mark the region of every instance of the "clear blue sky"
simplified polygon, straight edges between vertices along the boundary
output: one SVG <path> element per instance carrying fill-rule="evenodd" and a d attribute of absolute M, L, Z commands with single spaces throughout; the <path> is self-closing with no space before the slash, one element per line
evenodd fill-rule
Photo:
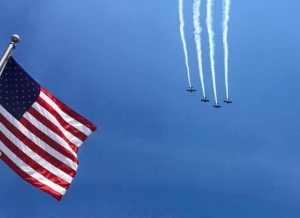
<path fill-rule="evenodd" d="M 12 34 L 17 33 L 21 38 L 13 55 L 22 67 L 43 86 L 64 102 L 97 125 L 98 129 L 85 142 L 79 150 L 79 170 L 64 198 L 59 202 L 21 179 L 1 161 L 0 168 L 0 218 L 40 217 L 47 218 L 59 217 L 144 218 L 220 218 L 253 218 L 300 217 L 300 146 L 299 87 L 300 73 L 300 31 L 297 25 L 300 19 L 300 5 L 298 0 L 277 1 L 273 0 L 254 0 L 248 1 L 232 0 L 229 27 L 229 90 L 233 105 L 224 105 L 218 110 L 212 107 L 212 102 L 205 104 L 199 101 L 202 97 L 198 72 L 192 20 L 192 0 L 184 0 L 185 30 L 190 62 L 192 82 L 198 92 L 191 94 L 184 91 L 188 86 L 182 46 L 179 32 L 178 1 L 136 0 L 36 1 L 2 0 L 0 18 L 1 23 L 0 50 L 4 51 Z M 221 0 L 215 0 L 214 23 L 216 50 L 216 70 L 218 97 L 221 102 L 225 97 L 222 38 L 221 31 L 222 9 Z M 206 1 L 202 1 L 201 13 L 204 75 L 207 95 L 213 101 L 207 33 L 205 22 L 206 10 Z"/>

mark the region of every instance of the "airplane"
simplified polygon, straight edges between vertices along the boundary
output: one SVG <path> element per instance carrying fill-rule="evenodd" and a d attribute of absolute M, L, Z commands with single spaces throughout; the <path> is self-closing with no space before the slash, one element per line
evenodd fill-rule
<path fill-rule="evenodd" d="M 221 107 L 217 102 L 214 106 L 213 104 L 213 107 L 217 108 L 217 109 Z"/>
<path fill-rule="evenodd" d="M 185 91 L 187 91 L 192 93 L 193 92 L 197 90 L 193 89 L 193 87 L 188 87 L 190 88 Z"/>
<path fill-rule="evenodd" d="M 223 101 L 228 104 L 232 103 L 231 99 L 230 101 L 229 98 L 228 98 L 225 100 Z"/>
<path fill-rule="evenodd" d="M 204 98 L 200 100 L 204 102 L 208 102 L 211 101 L 206 98 L 208 97 L 204 97 Z"/>

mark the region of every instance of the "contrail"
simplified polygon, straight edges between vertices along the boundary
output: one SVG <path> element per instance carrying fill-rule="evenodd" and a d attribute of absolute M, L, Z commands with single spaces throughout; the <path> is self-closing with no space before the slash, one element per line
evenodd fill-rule
<path fill-rule="evenodd" d="M 188 55 L 186 43 L 184 31 L 184 27 L 185 23 L 184 24 L 183 7 L 183 0 L 179 0 L 179 10 L 180 26 L 180 33 L 183 46 L 184 53 L 185 57 L 185 61 L 187 72 L 188 79 L 189 85 L 189 87 L 192 87 L 191 82 L 190 75 L 190 71 L 188 61 Z"/>
<path fill-rule="evenodd" d="M 215 71 L 214 51 L 214 32 L 212 27 L 213 21 L 212 14 L 213 0 L 207 0 L 207 14 L 206 21 L 208 32 L 209 39 L 210 55 L 211 69 L 212 73 L 212 77 L 214 93 L 215 100 L 216 104 L 218 103 L 216 86 Z"/>
<path fill-rule="evenodd" d="M 230 16 L 229 18 L 230 4 L 230 0 L 223 0 L 223 20 L 222 24 L 223 30 L 223 37 L 224 55 L 224 63 L 225 79 L 226 95 L 227 99 L 229 98 L 228 81 L 228 23 Z"/>
<path fill-rule="evenodd" d="M 199 73 L 200 77 L 200 81 L 202 85 L 203 98 L 204 97 L 206 97 L 205 90 L 204 82 L 203 77 L 202 56 L 201 41 L 201 35 L 202 29 L 200 25 L 200 19 L 199 21 L 200 16 L 200 12 L 201 0 L 194 0 L 193 11 L 194 29 L 195 29 L 194 33 L 195 37 L 196 46 L 198 61 Z"/>

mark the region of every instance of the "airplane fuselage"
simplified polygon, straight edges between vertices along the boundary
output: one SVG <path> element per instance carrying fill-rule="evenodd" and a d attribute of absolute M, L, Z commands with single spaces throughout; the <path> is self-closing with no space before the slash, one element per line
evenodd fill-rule
<path fill-rule="evenodd" d="M 193 89 L 193 87 L 188 87 L 190 88 L 185 91 L 191 92 L 191 93 L 196 91 L 197 90 Z"/>
<path fill-rule="evenodd" d="M 228 104 L 232 103 L 231 99 L 230 101 L 229 98 L 228 98 L 225 100 L 223 101 Z"/>
<path fill-rule="evenodd" d="M 200 100 L 204 102 L 208 102 L 211 101 L 205 98 Z"/>

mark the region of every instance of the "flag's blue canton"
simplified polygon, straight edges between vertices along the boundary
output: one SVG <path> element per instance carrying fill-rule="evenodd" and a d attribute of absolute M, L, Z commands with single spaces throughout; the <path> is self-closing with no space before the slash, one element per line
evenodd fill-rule
<path fill-rule="evenodd" d="M 40 92 L 40 85 L 28 75 L 16 61 L 11 57 L 10 57 L 1 75 L 0 80 L 0 102 L 1 106 L 5 108 L 9 113 L 19 120 L 22 116 L 30 107 L 34 103 L 38 97 Z"/>

